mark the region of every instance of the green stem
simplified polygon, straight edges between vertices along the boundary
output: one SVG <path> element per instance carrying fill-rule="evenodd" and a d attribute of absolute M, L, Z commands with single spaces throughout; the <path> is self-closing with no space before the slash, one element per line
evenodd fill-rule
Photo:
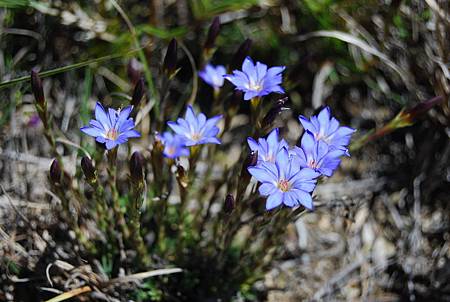
<path fill-rule="evenodd" d="M 116 220 L 125 238 L 128 239 L 130 234 L 125 221 L 124 214 L 121 207 L 119 197 L 119 193 L 117 189 L 117 182 L 116 184 L 117 176 L 117 152 L 118 148 L 110 149 L 107 154 L 108 158 L 108 169 L 107 167 L 108 175 L 108 183 L 111 191 L 112 197 L 112 202 L 114 214 Z"/>

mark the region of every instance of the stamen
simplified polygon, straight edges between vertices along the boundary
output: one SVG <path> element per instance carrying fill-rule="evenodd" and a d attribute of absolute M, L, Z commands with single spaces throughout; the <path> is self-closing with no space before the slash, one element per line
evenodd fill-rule
<path fill-rule="evenodd" d="M 319 163 L 312 159 L 308 161 L 308 166 L 313 169 L 319 168 L 318 167 Z"/>
<path fill-rule="evenodd" d="M 191 139 L 194 141 L 199 141 L 201 138 L 202 137 L 200 133 L 195 133 L 191 134 Z"/>
<path fill-rule="evenodd" d="M 288 180 L 280 180 L 278 183 L 278 187 L 282 192 L 286 192 L 289 191 L 291 186 Z"/>
<path fill-rule="evenodd" d="M 115 128 L 111 128 L 111 130 L 110 128 L 106 134 L 106 138 L 112 140 L 116 140 L 118 136 L 118 132 Z"/>

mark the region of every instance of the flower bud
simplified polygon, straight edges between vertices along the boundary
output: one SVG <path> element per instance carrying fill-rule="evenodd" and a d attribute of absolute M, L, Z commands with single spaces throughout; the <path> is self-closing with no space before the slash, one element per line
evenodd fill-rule
<path fill-rule="evenodd" d="M 55 184 L 61 184 L 62 177 L 62 173 L 61 168 L 57 159 L 54 159 L 50 167 L 49 176 L 50 174 L 50 180 Z"/>
<path fill-rule="evenodd" d="M 245 168 L 251 167 L 256 165 L 257 164 L 258 156 L 258 152 L 256 151 L 251 151 L 248 156 L 245 162 Z"/>
<path fill-rule="evenodd" d="M 136 85 L 140 78 L 141 77 L 140 64 L 135 58 L 133 58 L 128 62 L 127 67 L 127 71 L 128 77 L 132 84 L 132 85 Z"/>
<path fill-rule="evenodd" d="M 130 175 L 133 182 L 142 182 L 144 175 L 143 173 L 144 159 L 141 153 L 137 151 L 132 154 L 132 155 L 129 163 Z"/>
<path fill-rule="evenodd" d="M 223 208 L 225 213 L 227 214 L 231 214 L 233 211 L 235 207 L 235 199 L 233 195 L 231 194 L 227 194 L 224 204 L 224 208 Z"/>
<path fill-rule="evenodd" d="M 249 52 L 250 48 L 252 44 L 252 40 L 250 39 L 246 39 L 240 46 L 239 48 L 234 55 L 231 61 L 230 66 L 230 70 L 240 69 L 242 64 L 244 60 L 247 56 Z"/>
<path fill-rule="evenodd" d="M 84 174 L 88 183 L 94 183 L 96 180 L 96 171 L 94 167 L 90 158 L 86 156 L 84 156 L 81 160 L 81 167 Z"/>
<path fill-rule="evenodd" d="M 133 108 L 138 108 L 138 106 L 140 103 L 144 94 L 144 82 L 143 78 L 140 78 L 137 82 L 134 89 L 131 101 L 131 105 L 135 107 Z"/>
<path fill-rule="evenodd" d="M 441 96 L 437 96 L 433 98 L 423 102 L 421 102 L 415 106 L 409 109 L 401 111 L 398 115 L 397 117 L 400 121 L 400 125 L 398 126 L 408 126 L 413 124 L 414 120 L 418 117 L 419 117 L 428 111 L 433 107 L 438 104 L 439 104 L 443 101 L 443 97 Z"/>
<path fill-rule="evenodd" d="M 176 71 L 177 55 L 177 43 L 176 39 L 172 39 L 169 44 L 166 53 L 163 64 L 163 71 L 166 75 L 166 76 L 170 78 L 174 75 Z"/>
<path fill-rule="evenodd" d="M 263 119 L 262 124 L 265 128 L 267 128 L 271 126 L 275 119 L 282 111 L 289 110 L 289 108 L 285 107 L 284 106 L 288 99 L 286 96 L 285 98 L 279 99 L 275 104 L 268 112 Z"/>
<path fill-rule="evenodd" d="M 35 99 L 38 105 L 44 110 L 45 106 L 45 100 L 44 95 L 42 82 L 36 69 L 32 69 L 31 74 L 31 81 L 32 91 L 35 97 Z"/>
<path fill-rule="evenodd" d="M 209 50 L 209 49 L 213 49 L 215 46 L 215 41 L 220 31 L 220 19 L 219 17 L 215 17 L 212 22 L 212 23 L 209 28 L 208 35 L 207 33 L 207 38 L 204 45 L 204 49 Z"/>

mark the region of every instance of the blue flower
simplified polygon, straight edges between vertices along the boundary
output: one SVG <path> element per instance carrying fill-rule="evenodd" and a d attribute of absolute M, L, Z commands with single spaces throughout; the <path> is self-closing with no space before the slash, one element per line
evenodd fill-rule
<path fill-rule="evenodd" d="M 183 138 L 181 136 L 177 135 L 173 135 L 173 134 L 169 132 L 165 132 L 161 135 L 157 135 L 157 139 L 161 141 L 164 146 L 163 155 L 166 157 L 171 158 L 175 158 L 183 156 L 189 156 L 190 153 L 188 148 L 186 148 L 185 142 Z"/>
<path fill-rule="evenodd" d="M 268 196 L 266 203 L 266 209 L 270 210 L 283 204 L 289 207 L 293 207 L 301 205 L 311 210 L 314 208 L 311 193 L 314 189 L 316 185 L 316 179 L 321 174 L 309 168 L 300 169 L 293 157 L 290 157 L 287 148 L 278 153 L 274 163 L 269 162 L 265 162 L 260 165 L 247 168 L 250 174 L 262 183 L 259 188 L 260 195 Z"/>
<path fill-rule="evenodd" d="M 244 92 L 244 100 L 249 100 L 255 97 L 261 97 L 269 94 L 273 92 L 278 93 L 284 93 L 283 89 L 280 85 L 282 82 L 282 73 L 286 67 L 282 66 L 278 66 L 269 68 L 265 64 L 258 62 L 255 65 L 250 57 L 247 57 L 244 61 L 242 67 L 242 71 L 234 70 L 232 75 L 225 75 L 225 78 L 234 84 L 237 90 L 240 90 Z"/>
<path fill-rule="evenodd" d="M 340 127 L 337 118 L 331 117 L 330 108 L 326 107 L 316 116 L 312 116 L 309 121 L 306 117 L 299 115 L 299 120 L 305 129 L 311 132 L 316 140 L 323 140 L 328 144 L 330 149 L 341 149 L 346 150 L 351 138 L 351 136 L 356 130 L 349 127 Z M 348 152 L 345 153 L 348 155 Z"/>
<path fill-rule="evenodd" d="M 222 118 L 222 115 L 215 116 L 209 119 L 202 113 L 196 115 L 192 107 L 193 106 L 188 106 L 186 111 L 185 118 L 178 118 L 176 122 L 171 121 L 167 123 L 170 128 L 177 134 L 181 136 L 184 140 L 186 146 L 191 146 L 210 143 L 216 144 L 220 144 L 222 142 L 215 136 L 219 133 L 219 129 L 216 125 L 218 121 Z"/>
<path fill-rule="evenodd" d="M 308 129 L 304 134 L 301 141 L 301 148 L 295 147 L 291 152 L 296 158 L 302 168 L 310 168 L 326 176 L 330 177 L 340 164 L 340 157 L 346 155 L 346 150 L 340 149 L 330 149 L 327 143 L 322 140 L 317 141 Z"/>
<path fill-rule="evenodd" d="M 215 67 L 209 64 L 205 67 L 205 69 L 204 70 L 199 72 L 199 76 L 208 84 L 214 88 L 217 89 L 223 86 L 224 82 L 224 76 L 226 73 L 226 69 L 223 65 L 219 65 Z"/>
<path fill-rule="evenodd" d="M 98 101 L 95 108 L 95 118 L 89 122 L 89 126 L 85 126 L 79 129 L 86 134 L 95 137 L 97 142 L 104 143 L 107 149 L 110 150 L 114 148 L 118 145 L 127 142 L 129 138 L 140 137 L 140 133 L 133 129 L 135 126 L 133 119 L 128 117 L 134 107 L 129 106 L 117 111 L 111 108 L 109 108 L 107 112 L 102 105 Z"/>
<path fill-rule="evenodd" d="M 247 140 L 249 146 L 252 151 L 258 151 L 258 164 L 262 162 L 275 162 L 276 155 L 284 148 L 288 148 L 287 142 L 283 139 L 279 140 L 279 130 L 280 129 L 276 128 L 268 135 L 267 139 L 259 138 L 257 143 L 253 138 L 249 137 Z"/>

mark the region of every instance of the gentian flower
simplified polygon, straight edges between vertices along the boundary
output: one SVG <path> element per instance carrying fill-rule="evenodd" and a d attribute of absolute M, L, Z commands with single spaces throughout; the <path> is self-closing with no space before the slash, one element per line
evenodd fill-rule
<path fill-rule="evenodd" d="M 346 150 L 340 149 L 330 149 L 327 143 L 322 140 L 317 141 L 312 133 L 307 130 L 303 135 L 301 142 L 301 148 L 295 147 L 291 152 L 302 168 L 309 168 L 313 169 L 321 174 L 330 177 L 333 173 L 336 170 L 340 163 L 340 157 L 346 155 Z"/>
<path fill-rule="evenodd" d="M 289 207 L 293 207 L 301 205 L 311 210 L 313 209 L 313 203 L 311 193 L 314 189 L 316 184 L 316 179 L 321 174 L 309 168 L 300 169 L 293 157 L 290 157 L 287 149 L 283 148 L 278 154 L 274 163 L 269 162 L 265 162 L 257 166 L 247 168 L 250 174 L 262 183 L 259 188 L 260 195 L 268 196 L 266 203 L 266 209 L 270 210 L 283 204 Z"/>
<path fill-rule="evenodd" d="M 244 100 L 249 100 L 255 97 L 261 97 L 269 94 L 273 92 L 278 93 L 284 93 L 283 89 L 280 85 L 282 82 L 282 73 L 286 67 L 282 66 L 278 66 L 269 68 L 265 64 L 258 62 L 255 65 L 249 56 L 244 61 L 242 67 L 242 71 L 234 70 L 232 75 L 225 75 L 225 78 L 234 84 L 237 90 L 240 90 L 244 92 Z"/>
<path fill-rule="evenodd" d="M 224 82 L 224 76 L 226 73 L 226 69 L 223 65 L 219 65 L 215 67 L 209 64 L 205 67 L 205 69 L 204 70 L 199 72 L 199 75 L 204 81 L 215 89 L 218 89 L 223 86 Z"/>
<path fill-rule="evenodd" d="M 89 126 L 85 126 L 79 129 L 84 133 L 96 138 L 96 141 L 100 143 L 104 143 L 107 149 L 110 150 L 114 148 L 118 145 L 127 142 L 129 138 L 141 137 L 138 131 L 134 130 L 135 124 L 132 118 L 128 118 L 134 106 L 129 106 L 117 111 L 111 108 L 109 108 L 107 112 L 102 105 L 98 101 L 95 108 L 95 118 L 89 122 Z"/>
<path fill-rule="evenodd" d="M 222 118 L 222 115 L 215 116 L 209 119 L 202 113 L 196 115 L 192 107 L 193 106 L 188 106 L 186 111 L 185 118 L 178 118 L 177 122 L 171 121 L 167 123 L 170 128 L 177 134 L 181 136 L 184 140 L 186 146 L 191 146 L 210 143 L 216 144 L 220 144 L 222 142 L 215 136 L 219 133 L 219 129 L 216 125 L 218 121 Z"/>
<path fill-rule="evenodd" d="M 276 155 L 284 148 L 288 148 L 287 142 L 283 139 L 279 140 L 279 130 L 280 129 L 276 128 L 268 135 L 267 139 L 259 138 L 257 143 L 253 138 L 249 137 L 247 140 L 249 146 L 252 151 L 258 151 L 258 164 L 262 162 L 275 162 Z"/>
<path fill-rule="evenodd" d="M 316 116 L 312 116 L 309 121 L 306 117 L 299 115 L 299 120 L 305 129 L 311 132 L 316 140 L 323 140 L 329 145 L 330 149 L 336 148 L 339 149 L 346 149 L 350 141 L 351 136 L 356 130 L 349 127 L 340 127 L 337 118 L 331 117 L 330 108 L 326 107 Z M 349 155 L 347 150 L 346 154 Z"/>
<path fill-rule="evenodd" d="M 181 136 L 177 135 L 173 135 L 173 134 L 169 132 L 165 132 L 161 135 L 157 135 L 157 139 L 161 141 L 164 146 L 163 155 L 166 157 L 170 158 L 174 158 L 184 156 L 189 156 L 189 150 L 186 146 L 184 140 Z"/>

